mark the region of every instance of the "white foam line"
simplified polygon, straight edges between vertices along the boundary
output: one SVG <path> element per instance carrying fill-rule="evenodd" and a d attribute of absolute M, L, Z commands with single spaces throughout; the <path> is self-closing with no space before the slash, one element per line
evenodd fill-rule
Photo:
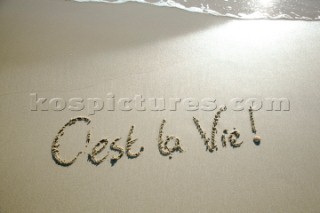
<path fill-rule="evenodd" d="M 240 19 L 280 19 L 301 20 L 320 20 L 320 16 L 316 17 L 313 19 L 309 17 L 301 16 L 295 13 L 292 12 L 290 13 L 296 16 L 292 16 L 288 14 L 282 14 L 274 16 L 271 15 L 266 13 L 259 12 L 259 11 L 248 14 L 243 13 L 233 14 L 229 13 L 223 14 L 209 8 L 209 6 L 205 7 L 206 6 L 201 5 L 201 7 L 187 7 L 183 5 L 172 0 L 165 0 L 167 1 L 159 0 L 160 1 L 154 3 L 145 1 L 146 0 L 119 0 L 115 1 L 101 0 L 75 0 L 73 1 L 80 2 L 96 2 L 105 3 L 116 4 L 120 4 L 128 2 L 134 2 L 141 3 L 158 6 L 163 7 L 167 7 L 176 8 L 187 11 L 192 12 L 199 13 L 208 14 L 216 16 L 228 17 Z"/>

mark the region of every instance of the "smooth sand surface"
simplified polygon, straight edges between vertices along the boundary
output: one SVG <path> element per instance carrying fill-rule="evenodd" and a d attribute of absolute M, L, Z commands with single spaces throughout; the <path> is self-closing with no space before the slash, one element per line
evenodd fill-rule
<path fill-rule="evenodd" d="M 56 0 L 2 0 L 0 4 L 0 146 L 0 212 L 212 212 L 320 212 L 320 184 L 319 80 L 320 22 L 286 21 L 243 21 L 190 13 L 179 10 L 132 3 L 117 5 Z M 219 106 L 235 97 L 250 98 L 287 97 L 291 102 L 290 111 L 282 112 L 261 110 L 254 113 L 258 135 L 262 137 L 261 146 L 253 145 L 248 111 L 238 112 L 227 110 L 219 121 L 217 138 L 218 142 L 223 129 L 239 128 L 244 143 L 239 149 L 225 148 L 213 153 L 207 152 L 192 120 L 193 116 L 197 117 L 209 136 L 214 112 L 194 111 L 189 112 L 180 108 L 176 111 L 111 111 L 103 110 L 89 116 L 92 123 L 88 126 L 80 124 L 68 129 L 61 141 L 61 155 L 69 160 L 80 150 L 88 152 L 101 139 L 106 137 L 111 141 L 118 136 L 122 138 L 119 144 L 123 146 L 131 124 L 135 126 L 134 137 L 138 139 L 133 149 L 144 146 L 145 150 L 137 159 L 129 159 L 125 156 L 111 168 L 109 158 L 99 166 L 92 165 L 83 153 L 71 167 L 61 167 L 53 161 L 50 150 L 53 139 L 61 127 L 72 118 L 78 116 L 88 116 L 87 111 L 30 111 L 30 93 L 37 93 L 39 97 L 68 99 L 72 97 L 91 98 L 105 98 L 109 91 L 117 97 L 132 97 L 137 94 L 147 97 L 190 97 L 200 99 L 204 97 L 215 97 Z M 179 136 L 185 153 L 174 153 L 172 160 L 160 155 L 157 146 L 158 131 L 163 117 L 168 121 L 163 134 Z M 85 135 L 90 128 L 92 143 L 84 150 Z"/>

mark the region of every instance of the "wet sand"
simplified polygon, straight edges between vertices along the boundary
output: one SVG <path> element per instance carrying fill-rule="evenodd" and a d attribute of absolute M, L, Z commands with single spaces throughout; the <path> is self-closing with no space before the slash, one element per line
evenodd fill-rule
<path fill-rule="evenodd" d="M 191 13 L 179 10 L 132 3 L 118 5 L 52 0 L 32 0 L 26 1 L 6 0 L 0 2 L 0 136 L 0 212 L 267 212 L 319 212 L 320 185 L 318 181 L 320 176 L 319 113 L 319 80 L 320 22 L 290 21 L 244 21 Z M 73 97 L 90 98 L 105 98 L 110 91 L 117 97 L 132 97 L 137 94 L 147 97 L 214 98 L 220 106 L 235 97 L 256 98 L 284 97 L 290 99 L 290 111 L 281 112 L 261 110 L 254 113 L 255 129 L 262 139 L 260 146 L 254 145 L 249 111 L 237 112 L 230 110 L 223 112 L 217 126 L 218 151 L 208 152 L 193 121 L 193 117 L 197 118 L 209 137 L 215 112 L 185 111 L 180 104 L 177 111 L 112 111 L 102 110 L 89 116 L 87 110 L 79 111 L 32 111 L 30 107 L 30 93 L 37 93 L 38 97 L 69 99 Z M 132 139 L 138 138 L 131 150 L 138 153 L 140 146 L 145 148 L 139 157 L 132 159 L 123 156 L 113 167 L 110 163 L 110 158 L 118 153 L 106 149 L 99 157 L 110 151 L 110 156 L 98 167 L 87 161 L 87 155 L 101 139 L 108 138 L 109 144 L 116 138 L 121 136 L 118 146 L 125 147 L 128 132 L 134 124 Z M 65 130 L 61 143 L 61 156 L 70 160 L 80 151 L 85 151 L 71 166 L 63 167 L 56 164 L 51 155 L 51 146 L 58 132 L 70 119 L 80 116 L 90 117 L 90 125 L 78 124 Z M 160 154 L 158 148 L 159 129 L 163 119 L 167 120 L 162 134 L 179 138 L 183 153 L 175 152 L 171 159 Z M 231 130 L 235 127 L 241 134 L 240 139 L 244 141 L 240 148 L 222 147 L 220 140 L 223 129 Z M 91 133 L 91 143 L 84 149 L 88 129 Z"/>

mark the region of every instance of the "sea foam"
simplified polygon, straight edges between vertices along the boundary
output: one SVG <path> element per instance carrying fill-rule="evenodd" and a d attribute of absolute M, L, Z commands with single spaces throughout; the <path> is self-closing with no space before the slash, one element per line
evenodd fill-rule
<path fill-rule="evenodd" d="M 74 0 L 78 2 L 99 2 L 119 4 L 119 3 L 134 2 L 150 4 L 157 6 L 170 7 L 182 9 L 191 12 L 195 12 L 214 15 L 217 16 L 223 16 L 244 19 L 279 19 L 302 20 L 308 20 L 313 21 L 320 20 L 320 0 L 246 0 Z"/>

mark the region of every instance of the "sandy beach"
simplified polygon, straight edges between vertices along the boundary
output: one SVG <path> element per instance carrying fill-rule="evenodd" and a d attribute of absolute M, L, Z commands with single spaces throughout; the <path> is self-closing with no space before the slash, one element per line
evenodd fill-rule
<path fill-rule="evenodd" d="M 320 22 L 273 20 L 240 20 L 193 13 L 171 8 L 165 8 L 135 3 L 118 4 L 86 3 L 58 0 L 2 0 L 0 4 L 0 146 L 0 213 L 20 212 L 231 212 L 320 212 L 320 187 L 319 98 L 319 80 Z M 124 110 L 118 105 L 115 110 L 108 110 L 108 99 L 111 92 L 118 104 L 125 104 L 118 99 L 132 99 L 139 94 L 146 99 L 161 98 L 168 100 L 174 98 L 200 100 L 214 97 L 217 109 L 213 111 L 188 110 L 182 102 L 176 105 L 176 110 L 153 111 L 148 105 L 144 111 L 131 104 L 132 110 Z M 87 126 L 83 121 L 66 127 L 59 146 L 61 157 L 70 161 L 79 151 L 83 152 L 71 166 L 60 166 L 53 160 L 51 146 L 60 129 L 71 119 L 79 116 L 88 117 L 91 122 Z M 263 100 L 264 106 L 253 114 L 257 133 L 262 139 L 260 145 L 254 145 L 248 109 L 237 111 L 230 107 L 234 98 Z M 109 159 L 118 153 L 109 149 L 110 142 L 121 136 L 118 145 L 124 148 L 131 125 L 135 127 L 131 139 L 138 139 L 132 147 L 134 152 L 144 149 L 137 158 L 129 159 L 126 154 L 112 167 Z M 222 112 L 217 127 L 216 142 L 219 151 L 208 152 L 192 118 L 197 118 L 209 138 L 215 114 L 221 105 L 228 105 L 228 110 Z M 167 120 L 162 134 L 179 138 L 184 152 L 174 152 L 171 159 L 160 154 L 158 149 L 159 129 L 163 119 Z M 96 167 L 87 159 L 95 145 L 103 138 L 108 138 L 108 147 L 97 156 L 100 158 L 110 152 L 105 161 Z M 225 129 L 230 133 L 234 128 L 240 131 L 239 142 L 244 141 L 240 148 L 223 147 L 220 140 Z M 48 102 L 54 99 L 70 101 L 73 97 L 85 100 L 82 110 L 72 110 L 67 106 L 61 110 Z M 268 98 L 284 98 L 290 101 L 290 110 L 268 110 Z M 36 98 L 47 98 L 45 105 L 35 104 L 32 94 L 36 94 Z M 99 103 L 92 102 L 93 98 L 104 100 L 104 108 L 99 109 Z M 90 143 L 85 147 L 87 134 L 90 129 Z"/>

